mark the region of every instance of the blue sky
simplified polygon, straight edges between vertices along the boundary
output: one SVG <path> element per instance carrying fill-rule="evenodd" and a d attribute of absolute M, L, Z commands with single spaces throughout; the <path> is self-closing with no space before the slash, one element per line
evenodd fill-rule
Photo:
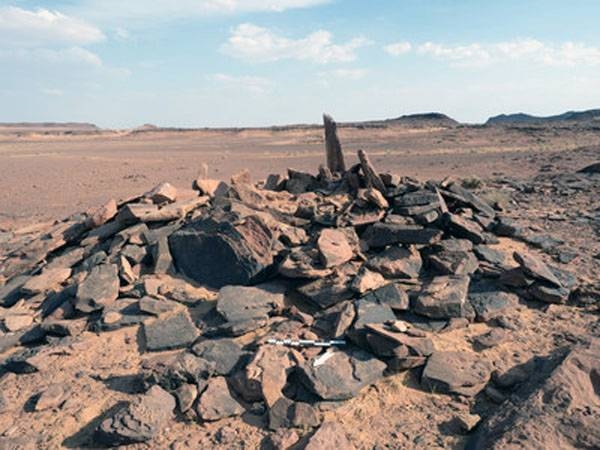
<path fill-rule="evenodd" d="M 330 112 L 338 121 L 384 118 L 419 112 L 441 111 L 461 121 L 480 122 L 497 113 L 523 111 L 541 115 L 600 107 L 600 1 L 509 0 L 499 1 L 389 0 L 68 0 L 56 1 L 0 0 L 0 122 L 27 121 L 89 121 L 104 127 L 132 127 L 147 123 L 169 126 L 252 126 L 319 121 L 322 112 Z"/>

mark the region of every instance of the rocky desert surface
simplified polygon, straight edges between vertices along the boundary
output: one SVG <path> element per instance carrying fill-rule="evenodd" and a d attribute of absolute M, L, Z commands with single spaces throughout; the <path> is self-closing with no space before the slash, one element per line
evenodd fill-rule
<path fill-rule="evenodd" d="M 465 125 L 438 120 L 375 122 L 319 126 L 223 130 L 171 130 L 152 127 L 121 131 L 101 130 L 91 126 L 2 127 L 0 134 L 0 449 L 110 448 L 221 449 L 597 449 L 600 445 L 600 127 L 593 121 L 484 125 Z"/>

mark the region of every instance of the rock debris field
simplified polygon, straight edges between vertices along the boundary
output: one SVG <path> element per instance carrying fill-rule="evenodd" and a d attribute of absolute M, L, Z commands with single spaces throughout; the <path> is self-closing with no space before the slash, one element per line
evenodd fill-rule
<path fill-rule="evenodd" d="M 0 232 L 0 449 L 137 446 L 153 448 L 298 448 L 315 449 L 390 448 L 600 448 L 600 347 L 598 317 L 600 289 L 597 279 L 581 277 L 568 266 L 578 255 L 562 241 L 514 218 L 515 203 L 511 198 L 545 186 L 569 196 L 576 192 L 600 193 L 599 164 L 531 186 L 506 179 L 487 184 L 477 179 L 417 180 L 390 173 L 370 162 L 367 151 L 358 150 L 358 164 L 347 168 L 333 120 L 325 116 L 326 163 L 314 174 L 292 170 L 254 183 L 248 170 L 238 173 L 227 182 L 202 178 L 193 181 L 194 193 L 179 191 L 166 182 L 138 197 L 116 201 L 59 222 Z M 434 432 L 410 434 L 410 430 L 378 436 L 378 430 L 365 430 L 371 438 L 355 441 L 336 412 L 358 398 L 379 395 L 370 387 L 403 373 L 409 374 L 413 389 L 431 398 L 442 398 L 447 417 L 429 417 Z M 569 335 L 544 353 L 515 364 L 496 350 L 518 341 L 524 321 L 571 318 L 574 310 L 586 332 Z M 109 362 L 94 372 L 76 369 L 72 378 L 63 376 L 70 361 L 81 359 L 109 336 L 126 336 L 106 355 Z M 115 388 L 119 397 L 92 398 L 90 406 L 81 398 L 98 382 Z M 600 223 L 600 210 L 585 223 Z M 49 421 L 41 430 L 35 426 L 36 418 Z M 437 345 L 450 335 L 454 344 Z"/>

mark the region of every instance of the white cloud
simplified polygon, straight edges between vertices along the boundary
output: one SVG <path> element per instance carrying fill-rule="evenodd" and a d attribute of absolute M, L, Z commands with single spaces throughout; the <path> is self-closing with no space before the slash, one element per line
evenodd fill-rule
<path fill-rule="evenodd" d="M 207 77 L 211 80 L 228 87 L 240 88 L 255 93 L 265 93 L 271 86 L 271 82 L 267 78 L 252 76 L 237 76 L 221 73 L 217 73 Z"/>
<path fill-rule="evenodd" d="M 61 96 L 65 93 L 62 90 L 53 88 L 43 88 L 39 90 L 44 94 L 50 96 Z"/>
<path fill-rule="evenodd" d="M 356 37 L 343 44 L 333 44 L 332 39 L 332 34 L 324 30 L 319 30 L 299 39 L 292 39 L 277 34 L 270 30 L 246 22 L 234 28 L 226 44 L 222 45 L 222 51 L 236 58 L 252 61 L 275 61 L 283 59 L 293 59 L 303 61 L 310 61 L 323 64 L 337 62 L 349 62 L 357 59 L 356 50 L 370 43 L 365 37 Z"/>
<path fill-rule="evenodd" d="M 321 72 L 320 71 L 319 75 L 324 78 L 329 78 L 333 77 L 338 78 L 353 80 L 358 80 L 364 78 L 369 71 L 366 69 L 356 68 L 358 69 L 337 69 L 329 71 Z"/>
<path fill-rule="evenodd" d="M 22 47 L 30 47 L 47 46 L 56 44 L 69 45 L 84 45 L 102 41 L 105 37 L 101 30 L 86 21 L 54 11 L 43 9 L 31 11 L 11 6 L 0 8 L 0 46 L 7 47 L 17 46 Z"/>
<path fill-rule="evenodd" d="M 521 60 L 547 65 L 564 66 L 575 66 L 579 65 L 592 66 L 600 64 L 600 48 L 580 43 L 567 42 L 557 45 L 544 43 L 534 39 L 515 39 L 515 40 L 496 43 L 473 43 L 465 45 L 447 45 L 431 42 L 427 42 L 417 47 L 417 52 L 422 55 L 428 55 L 437 59 L 449 61 L 460 66 L 480 66 L 508 61 Z"/>
<path fill-rule="evenodd" d="M 412 45 L 408 42 L 397 42 L 384 46 L 384 51 L 393 56 L 399 56 L 403 54 L 408 53 L 412 49 Z"/>
<path fill-rule="evenodd" d="M 103 63 L 100 57 L 94 53 L 86 49 L 79 47 L 69 47 L 71 48 L 56 49 L 38 48 L 32 49 L 28 48 L 0 50 L 0 59 L 8 59 L 16 62 L 27 63 L 32 63 L 38 65 L 42 63 L 63 64 L 97 67 L 103 67 Z"/>
<path fill-rule="evenodd" d="M 91 17 L 109 21 L 125 19 L 137 21 L 152 20 L 162 20 L 184 18 L 192 16 L 207 16 L 225 14 L 232 14 L 248 12 L 281 12 L 287 10 L 312 7 L 328 3 L 333 0 L 154 0 L 150 1 L 144 0 L 85 0 L 74 9 L 87 17 Z"/>

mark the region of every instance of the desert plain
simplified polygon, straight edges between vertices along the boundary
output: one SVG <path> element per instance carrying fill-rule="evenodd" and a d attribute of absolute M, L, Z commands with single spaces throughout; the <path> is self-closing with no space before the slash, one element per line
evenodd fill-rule
<path fill-rule="evenodd" d="M 260 351 L 270 333 L 285 338 L 275 326 L 285 322 L 295 338 L 321 319 L 322 309 L 302 302 L 270 313 L 267 328 L 252 325 L 245 333 L 233 332 L 236 348 L 268 374 L 257 377 L 263 397 L 254 398 L 237 385 L 225 399 L 219 397 L 217 381 L 222 382 L 224 372 L 204 383 L 183 383 L 195 393 L 183 412 L 184 391 L 179 387 L 166 418 L 143 416 L 149 424 L 133 425 L 135 439 L 128 443 L 117 420 L 138 414 L 127 409 L 110 418 L 123 404 L 136 404 L 148 388 L 148 371 L 157 378 L 162 399 L 165 373 L 148 362 L 163 350 L 169 355 L 185 350 L 148 349 L 149 325 L 141 320 L 120 326 L 122 316 L 115 304 L 147 299 L 151 275 L 133 271 L 128 283 L 120 265 L 119 299 L 105 308 L 86 309 L 78 303 L 82 284 L 94 263 L 87 262 L 50 290 L 68 293 L 70 305 L 47 314 L 39 312 L 53 292 L 29 289 L 11 305 L 6 301 L 0 311 L 4 329 L 0 333 L 0 449 L 91 448 L 122 442 L 133 448 L 218 448 L 229 449 L 278 448 L 395 449 L 418 448 L 598 448 L 600 412 L 599 308 L 600 302 L 600 174 L 578 172 L 600 160 L 600 125 L 593 121 L 483 126 L 418 121 L 404 122 L 374 122 L 337 125 L 347 167 L 358 164 L 357 150 L 364 149 L 376 171 L 405 177 L 385 184 L 410 187 L 400 197 L 436 186 L 459 203 L 448 212 L 478 224 L 474 233 L 443 221 L 445 247 L 432 250 L 453 255 L 436 266 L 425 249 L 440 243 L 416 244 L 423 256 L 424 279 L 399 281 L 426 318 L 424 325 L 417 319 L 402 349 L 410 349 L 409 364 L 366 383 L 345 400 L 330 398 L 312 384 L 320 400 L 292 375 L 274 403 L 271 390 L 281 381 L 267 373 L 282 360 L 260 361 Z M 112 198 L 120 204 L 168 181 L 183 198 L 194 196 L 193 179 L 216 179 L 229 183 L 231 177 L 247 169 L 253 184 L 290 168 L 314 174 L 325 159 L 323 128 L 317 125 L 243 129 L 176 130 L 148 127 L 132 130 L 103 130 L 79 125 L 0 127 L 0 230 L 3 268 L 10 274 L 19 242 L 40 241 L 53 222 L 84 212 L 91 214 Z M 459 253 L 471 261 L 474 244 L 477 259 L 467 278 L 495 280 L 505 272 L 519 275 L 531 286 L 543 286 L 542 294 L 521 295 L 523 285 L 511 285 L 519 294 L 517 302 L 504 305 L 490 317 L 488 310 L 438 316 L 419 300 L 419 289 L 430 275 L 455 277 L 462 269 L 452 264 Z M 170 278 L 146 305 L 154 322 L 185 309 L 199 329 L 224 295 L 191 282 L 183 296 Z M 485 200 L 502 219 L 493 227 L 447 189 L 453 183 Z M 452 367 L 451 381 L 437 379 L 428 345 L 432 345 L 443 369 L 445 355 L 468 354 L 464 367 Z M 381 250 L 362 223 L 356 228 L 372 249 L 352 250 L 355 265 L 376 257 Z M 237 194 L 244 207 L 264 198 L 287 205 L 299 201 L 296 197 L 269 196 L 259 182 L 257 198 L 240 189 Z M 52 251 L 25 275 L 36 277 L 68 246 Z M 357 316 L 364 314 L 362 295 L 371 291 L 354 283 Z M 46 340 L 24 340 L 20 334 L 41 326 Z M 377 207 L 391 215 L 393 195 L 386 196 L 391 205 L 376 194 Z M 318 358 L 319 352 L 312 348 L 297 350 L 304 359 Z M 114 242 L 106 250 L 108 260 L 124 247 Z M 519 260 L 514 254 L 532 254 L 535 262 Z M 197 347 L 202 337 L 193 346 L 195 356 L 207 358 Z M 383 279 L 369 271 L 378 290 Z M 401 320 L 415 318 L 402 306 Z M 283 401 L 291 404 L 285 413 L 277 412 Z M 129 247 L 143 245 L 128 235 Z M 71 250 L 87 242 L 84 233 Z M 301 414 L 297 404 L 311 405 Z M 139 294 L 133 286 L 141 285 L 147 290 Z M 296 279 L 286 287 L 296 289 Z M 8 287 L 12 277 L 1 280 Z"/>

